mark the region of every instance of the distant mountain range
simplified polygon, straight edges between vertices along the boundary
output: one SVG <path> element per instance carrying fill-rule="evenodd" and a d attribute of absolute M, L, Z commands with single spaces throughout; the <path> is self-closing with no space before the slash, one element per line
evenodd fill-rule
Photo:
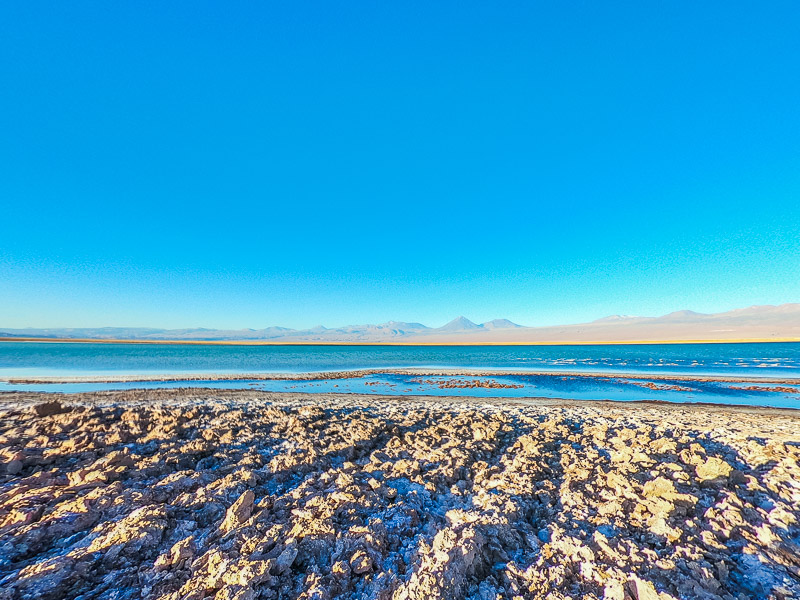
<path fill-rule="evenodd" d="M 422 324 L 392 321 L 383 324 L 353 325 L 336 328 L 316 327 L 304 330 L 276 327 L 240 330 L 127 328 L 121 327 L 33 329 L 0 329 L 0 338 L 71 339 L 157 341 L 236 341 L 282 343 L 465 343 L 543 343 L 708 340 L 800 339 L 800 303 L 758 306 L 712 314 L 705 314 L 684 310 L 657 317 L 614 315 L 588 323 L 545 327 L 524 327 L 503 318 L 477 324 L 462 316 L 438 328 L 428 327 Z"/>

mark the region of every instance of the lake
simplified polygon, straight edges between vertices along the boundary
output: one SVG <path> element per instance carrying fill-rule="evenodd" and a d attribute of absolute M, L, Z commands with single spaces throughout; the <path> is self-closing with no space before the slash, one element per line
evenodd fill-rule
<path fill-rule="evenodd" d="M 199 387 L 257 389 L 267 391 L 362 393 L 397 395 L 407 394 L 569 398 L 595 400 L 694 402 L 790 407 L 800 405 L 800 343 L 671 344 L 617 345 L 514 346 L 286 346 L 21 342 L 0 342 L 0 381 L 0 391 L 46 391 L 73 392 L 139 388 Z M 375 373 L 359 378 L 300 380 L 278 379 L 268 380 L 246 379 L 246 375 L 313 373 L 375 369 L 386 370 L 407 368 L 491 370 L 492 375 L 461 377 L 424 377 L 391 373 Z M 7 382 L 12 379 L 101 377 L 109 380 L 125 377 L 151 377 L 165 375 L 165 381 L 129 381 L 37 383 Z M 728 377 L 798 380 L 794 387 L 758 383 L 752 386 L 723 380 Z M 203 380 L 203 375 L 245 376 L 235 381 Z M 181 376 L 199 377 L 198 381 L 180 381 Z M 695 381 L 695 376 L 710 376 L 712 381 Z"/>

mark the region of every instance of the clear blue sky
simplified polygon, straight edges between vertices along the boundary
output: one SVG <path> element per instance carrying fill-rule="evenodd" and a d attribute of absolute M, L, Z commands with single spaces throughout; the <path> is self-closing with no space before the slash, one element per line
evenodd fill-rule
<path fill-rule="evenodd" d="M 252 2 L 8 2 L 0 7 L 0 326 L 14 327 L 129 325 L 235 327 L 339 325 L 398 319 L 438 325 L 461 313 L 477 322 L 501 316 L 529 325 L 577 322 L 616 313 L 655 315 L 686 308 L 710 313 L 753 304 L 800 301 L 800 10 L 798 2 Z"/>

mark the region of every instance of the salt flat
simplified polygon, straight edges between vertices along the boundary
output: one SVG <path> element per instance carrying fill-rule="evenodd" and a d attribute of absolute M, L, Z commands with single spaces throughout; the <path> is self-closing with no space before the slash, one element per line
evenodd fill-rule
<path fill-rule="evenodd" d="M 0 598 L 241 598 L 598 598 L 800 598 L 800 412 L 765 409 L 525 399 L 423 398 L 205 390 L 153 390 L 66 395 L 8 393 L 0 399 Z"/>

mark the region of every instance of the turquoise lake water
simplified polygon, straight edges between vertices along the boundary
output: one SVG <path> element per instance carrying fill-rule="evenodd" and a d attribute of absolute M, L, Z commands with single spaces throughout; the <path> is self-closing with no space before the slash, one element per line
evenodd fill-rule
<path fill-rule="evenodd" d="M 309 372 L 401 367 L 453 367 L 542 371 L 619 372 L 657 374 L 692 374 L 763 376 L 800 378 L 800 343 L 607 345 L 558 346 L 290 346 L 174 345 L 0 342 L 0 378 L 36 375 L 144 374 Z"/>
<path fill-rule="evenodd" d="M 254 389 L 273 391 L 361 393 L 396 395 L 465 395 L 479 397 L 539 397 L 595 400 L 695 402 L 800 408 L 800 343 L 615 345 L 589 346 L 391 346 L 249 346 L 36 343 L 0 342 L 0 380 L 41 376 L 127 376 L 283 373 L 297 373 L 402 368 L 463 368 L 492 370 L 498 374 L 479 377 L 424 377 L 394 374 L 377 374 L 356 378 L 304 381 L 289 380 L 187 381 L 25 384 L 0 381 L 0 391 L 38 391 L 75 392 L 119 389 L 192 387 Z M 682 378 L 697 375 L 777 378 L 798 381 L 788 386 L 743 384 L 723 381 L 693 381 Z M 491 381 L 496 387 L 472 385 Z M 501 374 L 505 371 L 524 372 L 520 374 Z M 584 373 L 579 378 L 565 373 Z"/>

